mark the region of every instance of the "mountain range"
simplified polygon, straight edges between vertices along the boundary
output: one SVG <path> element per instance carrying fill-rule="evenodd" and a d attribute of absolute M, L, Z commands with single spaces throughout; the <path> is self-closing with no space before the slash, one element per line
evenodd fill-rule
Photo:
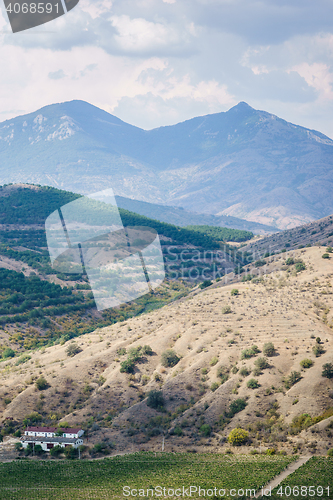
<path fill-rule="evenodd" d="M 295 125 L 264 111 L 259 111 L 242 102 L 225 112 L 194 118 L 178 124 L 147 131 L 126 123 L 112 115 L 83 101 L 73 101 L 47 106 L 35 112 L 0 123 L 0 183 L 23 182 L 49 185 L 81 193 L 89 193 L 109 187 L 119 196 L 156 204 L 182 207 L 186 210 L 215 216 L 228 215 L 284 229 L 289 228 L 333 214 L 333 201 L 331 196 L 333 185 L 333 141 L 321 133 Z"/>

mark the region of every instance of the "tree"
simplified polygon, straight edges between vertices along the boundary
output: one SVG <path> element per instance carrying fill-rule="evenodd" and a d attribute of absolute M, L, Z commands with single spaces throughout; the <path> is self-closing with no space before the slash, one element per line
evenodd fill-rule
<path fill-rule="evenodd" d="M 333 378 L 333 364 L 331 363 L 327 363 L 323 365 L 323 367 L 322 376 L 330 379 Z"/>
<path fill-rule="evenodd" d="M 169 350 L 164 351 L 161 356 L 161 364 L 165 367 L 172 367 L 176 365 L 180 360 L 181 358 L 177 355 L 175 351 L 171 349 L 167 349 Z"/>
<path fill-rule="evenodd" d="M 275 348 L 272 342 L 267 342 L 269 343 L 265 343 L 263 347 L 263 354 L 266 356 L 270 357 L 274 356 L 276 352 L 275 349 Z"/>
<path fill-rule="evenodd" d="M 37 455 L 41 455 L 45 452 L 44 451 L 41 445 L 40 444 L 36 444 L 34 448 L 35 454 Z"/>
<path fill-rule="evenodd" d="M 48 385 L 48 383 L 44 377 L 42 376 L 36 380 L 35 384 L 38 390 L 42 391 L 43 390 L 47 389 Z"/>
<path fill-rule="evenodd" d="M 202 289 L 206 288 L 212 285 L 213 284 L 211 280 L 205 280 L 198 286 Z"/>
<path fill-rule="evenodd" d="M 269 367 L 269 364 L 267 358 L 263 357 L 258 357 L 254 362 L 255 366 L 260 370 L 261 370 L 265 369 Z"/>
<path fill-rule="evenodd" d="M 53 457 L 57 457 L 64 452 L 64 448 L 62 446 L 58 445 L 57 445 L 50 449 L 50 455 Z"/>
<path fill-rule="evenodd" d="M 211 433 L 211 428 L 209 424 L 204 424 L 200 427 L 200 431 L 205 437 L 209 437 Z"/>
<path fill-rule="evenodd" d="M 71 342 L 67 348 L 66 347 L 66 352 L 67 356 L 72 357 L 81 352 L 82 350 L 78 345 L 76 342 Z"/>
<path fill-rule="evenodd" d="M 235 446 L 239 446 L 246 443 L 247 442 L 249 437 L 249 433 L 245 430 L 241 428 L 235 428 L 229 433 L 228 440 L 231 445 Z"/>
<path fill-rule="evenodd" d="M 6 348 L 3 352 L 2 354 L 3 358 L 8 359 L 6 358 L 11 358 L 15 356 L 15 352 L 14 350 L 10 348 Z"/>
<path fill-rule="evenodd" d="M 255 379 L 251 378 L 253 379 L 250 379 L 247 383 L 247 387 L 253 389 L 255 389 L 259 387 L 260 386 L 259 382 Z"/>
<path fill-rule="evenodd" d="M 313 361 L 307 358 L 303 359 L 300 363 L 301 367 L 306 369 L 309 368 L 314 365 Z"/>
<path fill-rule="evenodd" d="M 164 399 L 162 391 L 159 391 L 153 390 L 148 393 L 147 406 L 158 410 L 164 409 Z"/>
<path fill-rule="evenodd" d="M 289 377 L 286 378 L 284 382 L 287 389 L 289 389 L 294 385 L 302 378 L 300 372 L 294 371 L 292 371 Z"/>

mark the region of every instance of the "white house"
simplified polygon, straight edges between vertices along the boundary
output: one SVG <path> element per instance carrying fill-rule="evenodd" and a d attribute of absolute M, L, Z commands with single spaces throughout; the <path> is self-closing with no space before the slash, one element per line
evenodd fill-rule
<path fill-rule="evenodd" d="M 43 450 L 47 451 L 58 445 L 62 447 L 72 446 L 76 448 L 84 443 L 82 438 L 84 431 L 79 428 L 62 428 L 58 429 L 54 427 L 33 427 L 29 426 L 25 431 L 24 436 L 22 436 L 21 441 L 22 447 L 27 449 L 28 445 L 34 446 L 37 444 L 41 445 Z M 62 435 L 55 435 L 60 433 Z"/>

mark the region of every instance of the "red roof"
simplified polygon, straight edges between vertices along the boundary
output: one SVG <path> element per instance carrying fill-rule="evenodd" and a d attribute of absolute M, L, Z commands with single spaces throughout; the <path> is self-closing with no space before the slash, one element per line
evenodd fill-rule
<path fill-rule="evenodd" d="M 57 428 L 53 427 L 38 427 L 28 426 L 26 430 L 28 431 L 37 432 L 56 432 L 57 430 Z"/>

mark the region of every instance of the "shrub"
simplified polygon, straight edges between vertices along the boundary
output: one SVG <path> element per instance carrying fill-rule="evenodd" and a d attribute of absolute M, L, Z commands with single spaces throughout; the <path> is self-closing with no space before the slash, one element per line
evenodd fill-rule
<path fill-rule="evenodd" d="M 21 442 L 17 442 L 16 444 L 15 442 L 15 450 L 18 452 L 22 451 L 23 449 Z"/>
<path fill-rule="evenodd" d="M 323 365 L 323 367 L 322 376 L 330 379 L 333 378 L 333 364 L 331 363 L 327 363 Z"/>
<path fill-rule="evenodd" d="M 48 388 L 48 383 L 44 377 L 42 376 L 36 380 L 35 384 L 38 390 L 40 391 L 44 390 Z"/>
<path fill-rule="evenodd" d="M 288 257 L 290 258 L 286 259 L 285 264 L 289 266 L 289 265 L 293 265 L 294 263 L 294 259 L 292 257 Z"/>
<path fill-rule="evenodd" d="M 269 343 L 265 343 L 263 347 L 263 352 L 264 356 L 270 357 L 274 356 L 276 352 L 275 349 L 275 348 L 272 342 L 267 342 Z"/>
<path fill-rule="evenodd" d="M 228 440 L 229 443 L 234 446 L 239 446 L 246 443 L 248 439 L 249 435 L 249 433 L 245 430 L 241 428 L 235 428 L 229 433 Z"/>
<path fill-rule="evenodd" d="M 55 445 L 50 451 L 50 455 L 53 457 L 57 457 L 62 453 L 64 452 L 64 448 L 58 445 Z"/>
<path fill-rule="evenodd" d="M 297 272 L 300 272 L 306 269 L 305 263 L 301 261 L 295 264 L 295 268 Z"/>
<path fill-rule="evenodd" d="M 243 398 L 239 398 L 235 400 L 230 404 L 229 411 L 224 413 L 227 418 L 233 418 L 234 415 L 239 412 L 243 410 L 247 405 L 247 403 L 245 399 Z"/>
<path fill-rule="evenodd" d="M 215 355 L 211 360 L 209 364 L 211 365 L 209 366 L 215 366 L 217 364 L 218 360 L 218 359 Z"/>
<path fill-rule="evenodd" d="M 317 343 L 315 344 L 317 345 L 313 346 L 312 350 L 316 357 L 318 357 L 322 355 L 325 351 L 321 345 Z"/>
<path fill-rule="evenodd" d="M 30 356 L 26 354 L 22 355 L 16 362 L 15 365 L 17 366 L 21 364 L 25 363 L 31 359 L 31 356 Z"/>
<path fill-rule="evenodd" d="M 260 352 L 257 346 L 255 345 L 254 344 L 251 348 L 243 350 L 241 354 L 241 359 L 248 359 L 252 357 L 253 357 Z"/>
<path fill-rule="evenodd" d="M 153 390 L 148 393 L 147 406 L 148 406 L 154 409 L 163 409 L 164 407 L 164 399 L 162 391 L 159 391 Z"/>
<path fill-rule="evenodd" d="M 209 424 L 204 424 L 200 427 L 200 428 L 201 435 L 202 433 L 205 437 L 209 437 L 211 433 L 211 428 Z"/>
<path fill-rule="evenodd" d="M 266 261 L 264 260 L 257 260 L 255 263 L 255 267 L 261 267 L 265 265 L 266 263 Z"/>
<path fill-rule="evenodd" d="M 214 382 L 212 383 L 210 388 L 212 392 L 214 392 L 218 389 L 219 385 L 217 382 Z"/>
<path fill-rule="evenodd" d="M 119 348 L 117 351 L 117 355 L 120 356 L 125 355 L 127 351 L 126 352 L 126 348 Z"/>
<path fill-rule="evenodd" d="M 288 390 L 289 389 L 294 385 L 302 378 L 300 372 L 293 371 L 284 381 L 285 386 Z"/>
<path fill-rule="evenodd" d="M 142 385 L 144 385 L 148 384 L 148 383 L 150 379 L 150 377 L 148 375 L 144 374 L 143 374 L 141 378 Z"/>
<path fill-rule="evenodd" d="M 206 280 L 204 281 L 198 286 L 202 289 L 206 288 L 212 285 L 213 284 L 211 280 Z"/>
<path fill-rule="evenodd" d="M 72 357 L 76 355 L 77 354 L 83 350 L 78 346 L 79 345 L 75 342 L 71 342 L 67 348 L 66 347 L 66 352 L 67 356 Z"/>
<path fill-rule="evenodd" d="M 328 253 L 324 253 L 322 256 L 323 259 L 330 259 L 330 257 Z"/>
<path fill-rule="evenodd" d="M 151 356 L 153 354 L 153 350 L 152 350 L 151 346 L 147 345 L 144 345 L 141 349 L 141 354 L 143 355 L 147 355 Z"/>
<path fill-rule="evenodd" d="M 178 426 L 176 426 L 173 431 L 174 434 L 180 437 L 181 435 L 182 437 L 183 433 L 182 429 Z"/>
<path fill-rule="evenodd" d="M 66 448 L 65 446 L 64 453 L 66 458 L 71 460 L 77 458 L 78 456 L 78 449 L 73 447 L 74 446 L 67 446 Z"/>
<path fill-rule="evenodd" d="M 222 307 L 222 314 L 228 314 L 232 312 L 231 308 L 228 304 L 227 306 Z"/>
<path fill-rule="evenodd" d="M 255 366 L 260 370 L 261 370 L 265 369 L 269 367 L 269 364 L 267 358 L 263 357 L 259 357 L 261 358 L 257 358 L 254 362 Z"/>
<path fill-rule="evenodd" d="M 244 367 L 240 369 L 239 374 L 243 377 L 244 377 L 248 376 L 251 372 L 245 367 Z"/>
<path fill-rule="evenodd" d="M 326 452 L 328 453 L 326 454 L 330 457 L 333 457 L 333 448 L 332 448 Z"/>
<path fill-rule="evenodd" d="M 133 360 L 129 359 L 127 359 L 120 363 L 120 372 L 125 373 L 134 373 L 135 363 Z"/>
<path fill-rule="evenodd" d="M 326 248 L 326 252 L 329 253 L 333 253 L 333 248 L 330 246 Z"/>
<path fill-rule="evenodd" d="M 260 386 L 259 382 L 255 379 L 251 378 L 253 379 L 250 379 L 247 383 L 247 387 L 253 389 L 255 389 L 259 387 Z"/>
<path fill-rule="evenodd" d="M 6 359 L 11 358 L 15 356 L 15 352 L 14 350 L 10 348 L 6 348 L 6 350 L 5 348 L 2 354 L 2 357 Z"/>
<path fill-rule="evenodd" d="M 307 358 L 303 359 L 300 363 L 301 367 L 306 369 L 309 368 L 314 365 L 313 361 Z"/>
<path fill-rule="evenodd" d="M 171 349 L 167 349 L 169 350 L 164 351 L 161 356 L 161 364 L 165 367 L 172 367 L 176 365 L 180 360 L 181 358 L 177 355 L 175 351 Z"/>
<path fill-rule="evenodd" d="M 36 455 L 41 455 L 45 452 L 44 451 L 41 445 L 37 444 L 36 444 L 34 448 L 34 451 Z"/>
<path fill-rule="evenodd" d="M 42 415 L 36 412 L 32 412 L 32 413 L 27 415 L 23 420 L 24 427 L 25 426 L 27 426 L 35 424 L 42 421 L 43 419 Z"/>
<path fill-rule="evenodd" d="M 237 296 L 239 294 L 239 290 L 237 289 L 232 289 L 231 292 L 231 296 Z"/>
<path fill-rule="evenodd" d="M 229 370 L 228 368 L 224 366 L 220 366 L 217 370 L 217 375 L 221 380 L 221 384 L 225 383 L 228 380 L 229 376 Z"/>

